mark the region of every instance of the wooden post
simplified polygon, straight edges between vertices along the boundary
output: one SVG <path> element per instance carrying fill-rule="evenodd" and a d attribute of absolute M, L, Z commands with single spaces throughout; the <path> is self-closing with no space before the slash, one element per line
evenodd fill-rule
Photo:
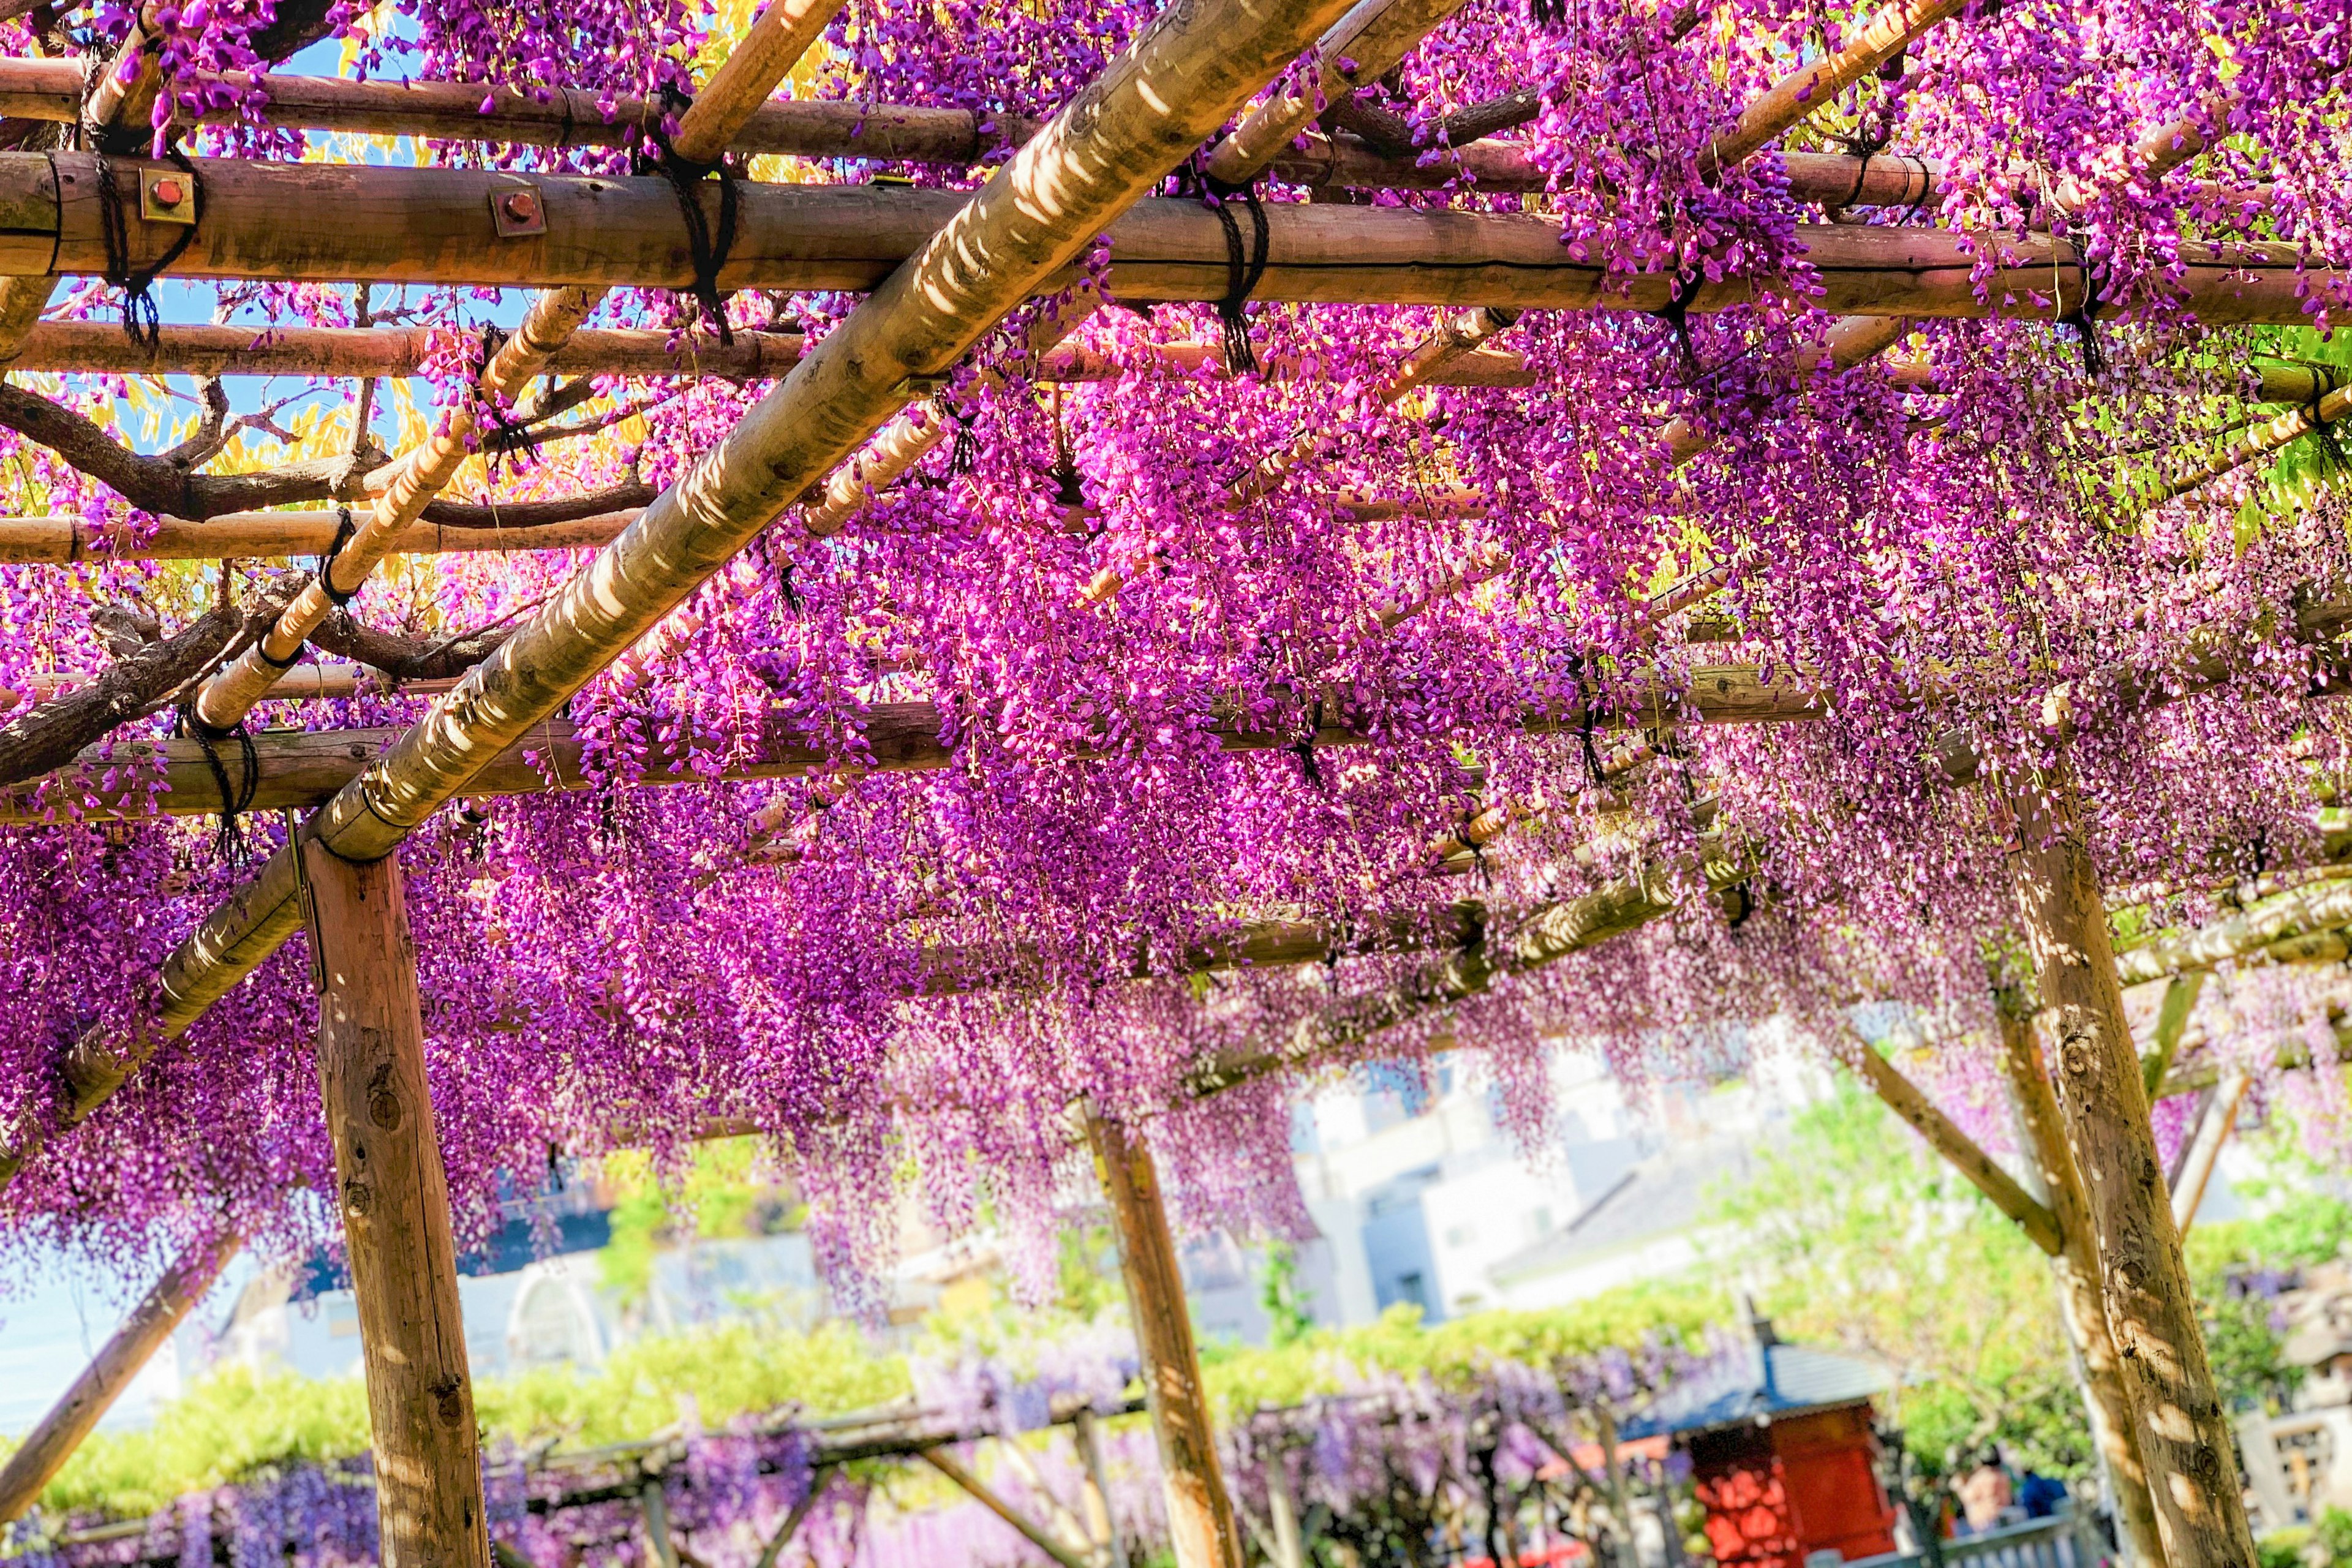
<path fill-rule="evenodd" d="M 2163 1568 L 2165 1559 L 2137 1436 L 2138 1426 L 2100 1298 L 2096 1248 L 2083 1182 L 2066 1141 L 2063 1121 L 2030 1018 L 2017 1006 L 2000 1007 L 2003 1069 L 2011 1089 L 2027 1152 L 2042 1176 L 2042 1200 L 2054 1217 L 2062 1248 L 2052 1258 L 2063 1322 L 2077 1353 L 2089 1426 L 2113 1495 L 2120 1540 L 2132 1562 L 2143 1568 Z"/>
<path fill-rule="evenodd" d="M 1223 1477 L 1172 1238 L 1150 1155 L 1119 1124 L 1089 1112 L 1087 1126 L 1117 1231 L 1121 1265 L 1143 1369 L 1148 1403 L 1164 1475 L 1169 1520 L 1177 1568 L 1244 1568 L 1239 1526 Z"/>
<path fill-rule="evenodd" d="M 2045 1024 L 2054 1045 L 2063 1117 L 2095 1237 L 2105 1310 L 2134 1411 L 2167 1562 L 2174 1568 L 2243 1568 L 2253 1562 L 2253 1548 L 2241 1493 L 2232 1435 L 2213 1383 L 2157 1152 L 2140 1066 L 2124 1014 L 2106 917 L 2070 772 L 2062 761 L 2048 778 L 2010 788 L 2018 837 L 2013 869 L 2021 922 L 2034 963 Z"/>
<path fill-rule="evenodd" d="M 26 1511 L 117 1398 L 204 1295 L 241 1242 L 231 1234 L 195 1247 L 178 1258 L 142 1300 L 64 1394 L 0 1468 L 0 1524 L 16 1519 Z"/>
<path fill-rule="evenodd" d="M 358 1309 L 373 1437 L 383 1568 L 488 1568 L 489 1555 L 473 1399 L 460 1310 L 446 1182 L 425 1071 L 415 959 L 396 859 L 352 865 L 307 839 L 300 860 L 310 889 L 321 987 L 318 1058 L 326 1118 L 334 1147 L 338 1196 Z"/>
<path fill-rule="evenodd" d="M 2185 1235 L 2196 1216 L 2223 1145 L 2233 1130 L 2252 1078 L 2243 1068 L 2232 1068 L 2216 1087 L 2172 1188 L 2171 1205 L 2176 1226 Z"/>
<path fill-rule="evenodd" d="M 1099 1426 L 1091 1409 L 1080 1408 L 1074 1419 L 1074 1442 L 1082 1463 L 1084 1476 L 1082 1501 L 1087 1533 L 1095 1548 L 1093 1555 L 1097 1568 L 1125 1568 L 1125 1555 L 1119 1547 L 1116 1521 L 1110 1507 L 1110 1497 Z"/>

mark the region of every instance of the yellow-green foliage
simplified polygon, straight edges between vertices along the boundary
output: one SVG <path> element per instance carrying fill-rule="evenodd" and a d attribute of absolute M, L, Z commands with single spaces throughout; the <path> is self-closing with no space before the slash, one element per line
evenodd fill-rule
<path fill-rule="evenodd" d="M 793 1402 L 819 1415 L 857 1409 L 905 1396 L 911 1387 L 903 1358 L 873 1353 L 854 1328 L 830 1321 L 805 1335 L 747 1319 L 679 1336 L 647 1339 L 623 1347 L 593 1375 L 552 1370 L 477 1384 L 478 1415 L 487 1436 L 524 1442 L 552 1436 L 569 1446 L 590 1447 L 642 1438 L 679 1419 L 686 1397 L 709 1426 Z M 204 1379 L 163 1409 L 146 1432 L 94 1435 L 43 1494 L 43 1507 L 54 1510 L 100 1508 L 121 1517 L 148 1514 L 184 1491 L 224 1484 L 278 1464 L 331 1458 L 362 1452 L 369 1443 L 364 1389 L 358 1378 L 320 1380 L 227 1370 Z"/>
<path fill-rule="evenodd" d="M 1621 1288 L 1577 1303 L 1545 1310 L 1494 1310 L 1424 1326 L 1415 1307 L 1394 1306 L 1373 1324 L 1353 1329 L 1318 1331 L 1279 1349 L 1212 1345 L 1202 1352 L 1204 1379 L 1213 1400 L 1227 1412 L 1294 1404 L 1315 1394 L 1334 1391 L 1353 1372 L 1378 1370 L 1426 1373 L 1440 1383 L 1466 1381 L 1484 1362 L 1507 1358 L 1541 1365 L 1554 1357 L 1588 1355 L 1612 1346 L 1633 1348 L 1648 1335 L 1694 1345 L 1707 1324 L 1728 1320 L 1731 1303 L 1722 1290 L 1701 1283 L 1659 1282 Z"/>
<path fill-rule="evenodd" d="M 600 1172 L 603 1183 L 614 1194 L 610 1242 L 598 1255 L 602 1283 L 628 1300 L 641 1297 L 650 1284 L 655 1257 L 663 1247 L 689 1233 L 705 1238 L 771 1234 L 796 1225 L 800 1207 L 764 1171 L 757 1139 L 739 1138 L 697 1144 L 683 1169 L 657 1169 L 641 1152 L 625 1152 L 606 1157 Z"/>

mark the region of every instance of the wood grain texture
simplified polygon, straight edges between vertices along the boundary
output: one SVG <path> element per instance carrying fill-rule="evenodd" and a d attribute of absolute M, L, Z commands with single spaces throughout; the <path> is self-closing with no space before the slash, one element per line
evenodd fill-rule
<path fill-rule="evenodd" d="M 186 277 L 526 286 L 688 288 L 694 272 L 673 189 L 662 178 L 523 174 L 458 169 L 198 161 L 206 216 L 170 273 Z M 1600 266 L 1572 260 L 1550 216 L 1277 203 L 1268 207 L 1269 264 L 1254 296 L 1267 300 L 1658 310 L 1669 304 L 1674 284 L 1663 275 L 1612 281 Z M 2059 319 L 2082 303 L 2082 277 L 2070 247 L 2043 236 L 1968 235 L 1926 227 L 1801 225 L 1795 233 L 1823 291 L 1811 303 L 1846 315 Z M 905 261 L 928 248 L 963 207 L 963 193 L 893 187 L 744 184 L 735 245 L 719 279 L 720 289 L 875 289 Z M 95 162 L 83 153 L 0 153 L 0 272 L 35 277 L 102 271 L 107 264 Z M 1215 216 L 1189 200 L 1150 198 L 1110 223 L 1109 292 L 1130 301 L 1219 299 L 1228 287 L 1224 234 Z M 2304 321 L 2298 290 L 2331 275 L 2299 277 L 2294 247 L 2281 244 L 2183 245 L 2180 297 L 2207 323 Z M 542 235 L 500 238 L 490 203 L 526 184 L 537 190 L 548 219 Z M 1699 287 L 1687 308 L 1710 312 L 1775 292 L 1774 286 L 1733 279 Z M 173 225 L 136 224 L 130 242 L 134 263 L 158 259 L 177 235 Z M 1053 291 L 1069 281 L 1060 260 L 1028 281 L 1024 291 Z M 113 165 L 121 193 L 135 205 L 136 163 Z M 1971 268 L 1980 253 L 1994 258 L 1981 299 Z M 716 184 L 701 196 L 716 221 Z"/>
<path fill-rule="evenodd" d="M 1112 1215 L 1164 1484 L 1169 1521 L 1177 1568 L 1244 1568 L 1243 1542 L 1223 1478 L 1176 1253 L 1152 1160 L 1125 1127 L 1089 1112 L 1087 1129 Z"/>
<path fill-rule="evenodd" d="M 2124 1543 L 2139 1568 L 2163 1568 L 2162 1544 L 2137 1435 L 2137 1421 L 2101 1300 L 2096 1243 L 2082 1178 L 2068 1144 L 2063 1119 L 2031 1019 L 2015 1006 L 2000 1007 L 2003 1071 L 2011 1088 L 2027 1155 L 2041 1176 L 2043 1198 L 2054 1218 L 2063 1247 L 2052 1262 L 2064 1325 L 2077 1352 L 2092 1436 L 2105 1468 Z"/>
<path fill-rule="evenodd" d="M 242 1242 L 233 1232 L 195 1247 L 176 1260 L 132 1309 L 131 1314 L 0 1468 L 0 1524 L 18 1518 L 28 1509 L 110 1406 L 209 1288 Z"/>
<path fill-rule="evenodd" d="M 352 865 L 311 843 L 305 850 L 321 977 L 318 1063 L 326 1119 L 334 1148 L 337 1194 L 360 1321 L 384 1568 L 488 1568 L 490 1561 L 473 1397 L 460 1309 L 446 1180 L 426 1080 L 415 958 L 397 861 Z"/>
<path fill-rule="evenodd" d="M 2255 1557 L 2239 1484 L 2232 1430 L 2215 1388 L 2150 1123 L 2141 1069 L 2124 1011 L 2105 911 L 2070 773 L 2062 766 L 2046 779 L 2013 782 L 2005 789 L 2018 830 L 2013 869 L 2021 921 L 2034 963 L 2044 1024 L 2051 1033 L 2064 1120 L 2097 1244 L 2103 1301 L 2133 1405 L 2167 1563 L 2173 1568 L 2242 1568 Z"/>

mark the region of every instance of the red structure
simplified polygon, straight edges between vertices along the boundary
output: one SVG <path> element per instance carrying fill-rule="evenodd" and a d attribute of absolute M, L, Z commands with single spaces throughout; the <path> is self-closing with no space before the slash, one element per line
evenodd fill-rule
<path fill-rule="evenodd" d="M 1833 1552 L 1843 1563 L 1895 1552 L 1895 1510 L 1878 1477 L 1879 1448 L 1868 1401 L 1889 1384 L 1881 1369 L 1858 1358 L 1780 1343 L 1767 1319 L 1751 1317 L 1752 1353 L 1725 1355 L 1713 1373 L 1696 1380 L 1626 1430 L 1628 1437 L 1667 1433 L 1688 1454 L 1713 1554 L 1722 1568 L 1801 1568 L 1814 1554 Z"/>
<path fill-rule="evenodd" d="M 1800 1568 L 1815 1552 L 1834 1550 L 1846 1562 L 1895 1551 L 1895 1512 L 1877 1475 L 1877 1444 L 1866 1402 L 1826 1408 L 1689 1434 L 1684 1442 L 1692 1460 L 1696 1496 L 1706 1510 L 1706 1531 L 1715 1557 L 1724 1568 Z"/>

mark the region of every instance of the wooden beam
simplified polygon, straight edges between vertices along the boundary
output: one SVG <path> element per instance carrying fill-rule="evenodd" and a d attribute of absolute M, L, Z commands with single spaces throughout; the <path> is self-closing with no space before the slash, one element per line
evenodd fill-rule
<path fill-rule="evenodd" d="M 2034 963 L 2042 1009 L 2053 1039 L 2069 1142 L 2083 1175 L 2100 1260 L 2105 1314 L 2122 1358 L 2168 1562 L 2173 1568 L 2241 1568 L 2255 1559 L 2238 1479 L 2231 1428 L 2214 1384 L 2151 1130 L 2140 1066 L 2124 1014 L 2107 919 L 2070 774 L 2063 763 L 2044 779 L 2009 784 L 2006 796 L 2017 824 L 2013 869 L 2021 921 Z"/>
<path fill-rule="evenodd" d="M 1874 1092 L 1922 1136 L 1925 1142 L 1971 1183 L 2046 1254 L 2054 1257 L 2063 1251 L 2063 1238 L 2052 1210 L 2030 1194 L 1949 1119 L 1890 1061 L 1867 1042 L 1860 1042 L 1855 1063 L 1861 1077 Z"/>
<path fill-rule="evenodd" d="M 2042 1195 L 2054 1217 L 2063 1246 L 2052 1261 L 2063 1321 L 2078 1356 L 2091 1434 L 2107 1473 L 2121 1535 L 2136 1568 L 2164 1568 L 2165 1559 L 2137 1434 L 2138 1423 L 2101 1297 L 2096 1244 L 2082 1176 L 2067 1142 L 2063 1119 L 2032 1023 L 2020 999 L 2003 995 L 1997 999 L 2002 1070 L 2011 1089 L 2028 1156 L 2042 1177 Z"/>
<path fill-rule="evenodd" d="M 1063 1568 L 1089 1568 L 1087 1561 L 1010 1504 L 939 1446 L 920 1449 L 920 1458 L 944 1477 L 977 1500 Z"/>
<path fill-rule="evenodd" d="M 2233 1130 L 2252 1081 L 2243 1068 L 2233 1068 L 2223 1074 L 2189 1151 L 2179 1180 L 2172 1186 L 2171 1209 L 2176 1225 L 2184 1236 L 2194 1220 L 2217 1164 L 2221 1151 Z"/>
<path fill-rule="evenodd" d="M 113 322 L 56 321 L 32 326 L 9 369 L 30 372 L 138 375 L 284 375 L 328 378 L 415 376 L 424 374 L 437 339 L 446 345 L 449 333 L 424 328 L 251 327 L 165 324 L 152 350 L 131 341 Z M 546 370 L 562 375 L 707 376 L 742 380 L 773 379 L 789 372 L 804 349 L 801 333 L 737 330 L 732 344 L 661 331 L 583 329 L 550 355 Z"/>
<path fill-rule="evenodd" d="M 641 637 L 770 525 L 787 505 L 958 361 L 998 320 L 1064 273 L 1111 220 L 1151 189 L 1340 13 L 1344 0 L 1203 0 L 1167 9 L 959 213 L 924 250 L 848 317 L 617 539 L 363 773 L 325 803 L 301 831 L 349 860 L 380 858 Z M 283 848 L 206 915 L 166 957 L 154 984 L 121 1028 L 94 1027 L 65 1053 L 60 1124 L 86 1115 L 164 1041 L 177 1037 L 291 935 L 299 921 L 295 855 Z M 24 1119 L 0 1145 L 0 1187 L 47 1135 L 37 1119 Z"/>
<path fill-rule="evenodd" d="M 165 324 L 152 350 L 133 343 L 111 322 L 45 321 L 33 328 L 11 368 L 33 372 L 121 375 L 397 377 L 423 374 L 435 336 L 428 329 L 254 328 Z M 713 377 L 742 381 L 779 379 L 797 363 L 804 345 L 801 333 L 738 329 L 731 346 L 706 337 L 679 337 L 667 331 L 583 329 L 551 356 L 546 369 L 557 374 L 657 378 Z M 1199 342 L 1135 344 L 1111 354 L 1066 345 L 1046 353 L 1034 365 L 1034 380 L 1052 383 L 1101 382 L 1138 374 L 1186 374 L 1221 365 L 1218 344 Z M 1463 386 L 1529 386 L 1536 377 L 1519 354 L 1491 351 L 1452 356 L 1424 378 L 1427 384 Z M 1296 356 L 1268 356 L 1260 363 L 1267 379 L 1297 379 L 1304 367 Z"/>
<path fill-rule="evenodd" d="M 446 1180 L 427 1080 L 415 957 L 397 861 L 352 864 L 314 841 L 302 847 L 320 984 L 318 1063 L 328 1127 L 334 1146 L 337 1201 L 358 1310 L 372 1431 L 383 1568 L 488 1568 L 489 1555 L 474 1403 L 460 1308 Z"/>
<path fill-rule="evenodd" d="M 477 449 L 478 417 L 471 401 L 445 405 L 431 437 L 394 464 L 371 510 L 266 633 L 198 689 L 189 707 L 194 723 L 215 731 L 233 731 L 267 694 L 334 610 L 360 589 Z M 738 129 L 815 40 L 845 0 L 772 0 L 705 89 L 681 116 L 670 145 L 673 155 L 690 167 L 719 158 Z M 572 286 L 543 291 L 535 299 L 514 333 L 488 357 L 474 389 L 491 408 L 516 397 L 582 327 L 604 298 L 599 288 Z M 538 199 L 525 192 L 499 197 L 509 216 L 513 201 Z M 715 329 L 729 335 L 723 317 Z"/>
<path fill-rule="evenodd" d="M 242 1241 L 232 1232 L 194 1247 L 176 1260 L 141 1300 L 74 1382 L 0 1466 L 0 1525 L 22 1517 L 111 1405 L 207 1291 Z"/>
<path fill-rule="evenodd" d="M 75 515 L 0 519 L 0 563 L 69 563 L 100 560 L 241 560 L 321 555 L 331 548 L 340 528 L 340 514 L 326 510 L 228 513 L 197 523 L 165 518 L 144 526 L 94 524 Z M 635 509 L 554 523 L 509 529 L 451 528 L 428 522 L 413 525 L 394 536 L 388 553 L 429 555 L 600 547 L 618 536 L 642 511 Z"/>
<path fill-rule="evenodd" d="M 1168 1517 L 1177 1568 L 1244 1568 L 1243 1546 L 1230 1496 L 1224 1485 L 1209 1405 L 1202 1379 L 1179 1264 L 1152 1159 L 1125 1127 L 1088 1110 L 1086 1127 L 1113 1219 L 1164 1483 Z"/>
<path fill-rule="evenodd" d="M 198 161 L 207 217 L 172 276 L 520 286 L 688 288 L 695 281 L 671 187 L 665 179 L 234 161 Z M 1269 266 L 1254 298 L 1275 300 L 1659 310 L 1672 302 L 1674 281 L 1662 274 L 1622 279 L 1567 255 L 1555 217 L 1275 203 L 1268 207 Z M 1795 231 L 1824 291 L 1808 302 L 1846 315 L 2062 319 L 2082 303 L 2082 278 L 2070 246 L 2044 236 L 1965 236 L 1936 229 L 1811 224 Z M 738 235 L 720 288 L 867 290 L 929 245 L 961 205 L 961 193 L 887 186 L 740 185 Z M 0 153 L 0 273 L 102 273 L 108 264 L 93 155 Z M 1218 300 L 1230 286 L 1224 233 L 1215 215 L 1190 200 L 1145 199 L 1109 227 L 1114 246 L 1106 288 L 1122 300 Z M 2297 289 L 2331 284 L 2334 273 L 2299 275 L 2293 246 L 2184 244 L 2178 298 L 2205 323 L 2305 321 Z M 543 234 L 500 237 L 491 204 L 528 186 L 546 218 Z M 1706 313 L 1776 292 L 1775 286 L 1733 279 L 1700 285 L 1687 308 Z M 133 266 L 160 260 L 169 241 L 152 223 L 131 237 Z M 1024 284 L 1034 293 L 1067 285 L 1065 260 Z M 118 199 L 133 200 L 140 164 L 117 161 Z M 1996 259 L 1982 303 L 1972 268 L 1986 251 Z"/>

